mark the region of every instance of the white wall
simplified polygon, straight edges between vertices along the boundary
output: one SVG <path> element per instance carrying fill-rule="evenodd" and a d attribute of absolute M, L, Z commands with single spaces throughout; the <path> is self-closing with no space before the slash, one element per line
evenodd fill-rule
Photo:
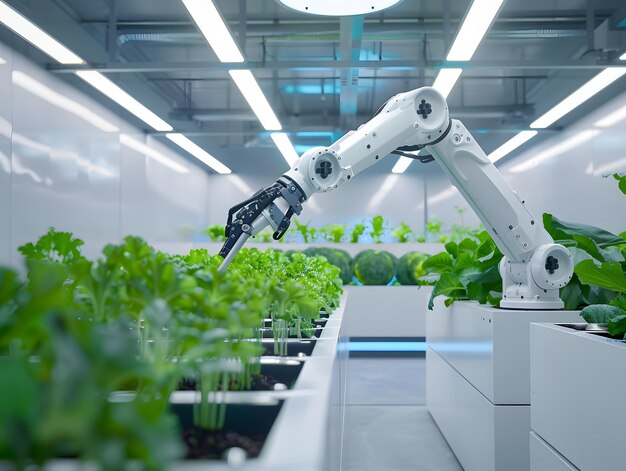
<path fill-rule="evenodd" d="M 398 226 L 401 220 L 408 224 L 416 231 L 422 232 L 423 226 L 423 210 L 417 209 L 419 202 L 423 201 L 423 179 L 418 175 L 401 175 L 383 174 L 366 171 L 348 184 L 344 184 L 332 192 L 314 195 L 305 205 L 301 216 L 296 216 L 300 222 L 311 223 L 317 227 L 330 223 L 357 224 L 364 218 L 370 218 L 379 214 L 388 219 L 391 226 Z M 224 224 L 228 209 L 262 187 L 267 187 L 275 181 L 280 174 L 261 173 L 263 174 L 242 174 L 212 179 L 212 189 L 219 197 L 211 198 L 210 215 L 211 224 Z M 238 181 L 232 182 L 235 177 Z"/>
<path fill-rule="evenodd" d="M 85 252 L 91 256 L 96 255 L 104 244 L 116 241 L 127 234 L 140 235 L 152 242 L 181 242 L 196 239 L 198 230 L 207 226 L 209 206 L 209 176 L 207 172 L 139 131 L 93 100 L 58 78 L 11 51 L 8 46 L 0 44 L 0 82 L 0 263 L 18 264 L 20 257 L 16 250 L 19 245 L 34 240 L 51 226 L 73 232 L 87 243 Z M 179 173 L 148 156 L 120 144 L 121 132 L 145 143 L 168 159 L 184 166 L 188 173 Z M 94 124 L 94 116 L 107 122 Z"/>

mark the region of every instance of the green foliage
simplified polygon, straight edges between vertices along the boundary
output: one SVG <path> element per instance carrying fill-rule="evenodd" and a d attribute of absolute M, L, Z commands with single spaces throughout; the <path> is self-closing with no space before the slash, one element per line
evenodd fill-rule
<path fill-rule="evenodd" d="M 340 243 L 346 235 L 346 224 L 330 224 L 323 227 L 321 231 L 324 236 L 326 240 L 336 243 Z"/>
<path fill-rule="evenodd" d="M 350 237 L 350 242 L 353 243 L 358 243 L 361 236 L 364 232 L 366 228 L 366 225 L 362 223 L 357 223 L 353 228 Z"/>
<path fill-rule="evenodd" d="M 320 256 L 324 257 L 327 261 L 341 270 L 340 275 L 343 283 L 348 285 L 352 280 L 352 259 L 346 251 L 337 249 L 321 247 L 309 247 L 302 252 L 309 257 Z"/>
<path fill-rule="evenodd" d="M 415 235 L 412 229 L 405 222 L 401 222 L 399 227 L 392 230 L 391 234 L 394 239 L 401 243 L 406 243 L 410 241 Z"/>
<path fill-rule="evenodd" d="M 397 266 L 397 261 L 394 256 L 389 253 L 384 251 L 369 250 L 362 252 L 355 257 L 353 267 L 355 276 L 359 282 L 365 285 L 386 285 L 390 283 L 396 274 Z"/>
<path fill-rule="evenodd" d="M 19 247 L 18 250 L 22 255 L 31 260 L 35 260 L 55 262 L 66 264 L 83 259 L 80 249 L 84 244 L 82 240 L 73 238 L 71 233 L 67 232 L 57 232 L 54 227 L 50 227 L 47 233 L 43 236 L 35 243 L 28 243 Z"/>
<path fill-rule="evenodd" d="M 626 195 L 626 174 L 620 174 L 616 173 L 612 175 L 618 182 L 619 189 Z"/>
<path fill-rule="evenodd" d="M 543 217 L 544 226 L 557 243 L 564 245 L 572 255 L 575 268 L 573 277 L 569 284 L 561 291 L 561 297 L 565 304 L 565 309 L 575 309 L 589 305 L 609 303 L 616 295 L 617 291 L 610 279 L 613 275 L 618 277 L 614 283 L 619 283 L 619 266 L 623 274 L 625 268 L 624 255 L 626 240 L 622 235 L 616 235 L 602 229 L 592 226 L 566 222 L 546 213 Z"/>
<path fill-rule="evenodd" d="M 83 242 L 53 228 L 37 242 L 19 248 L 26 258 L 27 280 L 23 282 L 15 271 L 0 267 L 0 393 L 0 460 L 7 459 L 22 468 L 31 463 L 40 464 L 64 455 L 94 462 L 100 469 L 126 469 L 130 459 L 142 463 L 146 469 L 164 469 L 183 452 L 177 419 L 169 413 L 168 398 L 183 377 L 194 377 L 205 399 L 194 404 L 194 424 L 204 429 L 220 429 L 225 422 L 226 406 L 217 392 L 235 385 L 246 388 L 259 370 L 262 347 L 255 339 L 267 313 L 289 326 L 289 332 L 300 337 L 322 308 L 330 312 L 338 305 L 341 289 L 340 270 L 321 258 L 294 254 L 290 257 L 275 251 L 242 250 L 227 272 L 216 271 L 223 258 L 196 249 L 183 256 L 172 256 L 156 251 L 139 237 L 126 237 L 122 243 L 106 245 L 99 259 L 88 260 L 79 252 Z"/>
<path fill-rule="evenodd" d="M 420 278 L 420 283 L 434 285 L 433 292 L 429 301 L 429 309 L 433 308 L 434 299 L 440 295 L 448 297 L 444 303 L 448 306 L 456 300 L 476 300 L 483 304 L 488 303 L 498 306 L 501 296 L 502 281 L 498 269 L 498 264 L 503 256 L 487 232 L 478 233 L 477 238 L 467 238 L 458 243 L 454 242 L 448 242 L 445 247 L 446 251 L 429 257 L 422 263 L 422 267 L 426 274 Z"/>
<path fill-rule="evenodd" d="M 210 226 L 206 229 L 201 232 L 206 235 L 207 235 L 212 242 L 223 242 L 226 240 L 225 231 L 225 225 L 216 224 Z"/>
<path fill-rule="evenodd" d="M 381 243 L 382 241 L 381 239 L 384 234 L 385 230 L 384 225 L 385 221 L 382 215 L 378 215 L 373 217 L 370 223 L 371 225 L 371 229 L 370 234 L 375 243 Z"/>
<path fill-rule="evenodd" d="M 294 223 L 296 231 L 300 233 L 302 237 L 304 243 L 309 243 L 307 242 L 312 241 L 317 231 L 316 229 L 310 227 L 310 224 L 301 224 L 295 217 L 292 219 Z"/>
<path fill-rule="evenodd" d="M 420 277 L 424 276 L 427 273 L 423 267 L 423 263 L 428 257 L 428 255 L 417 252 L 410 252 L 399 258 L 397 278 L 401 285 L 417 285 Z"/>

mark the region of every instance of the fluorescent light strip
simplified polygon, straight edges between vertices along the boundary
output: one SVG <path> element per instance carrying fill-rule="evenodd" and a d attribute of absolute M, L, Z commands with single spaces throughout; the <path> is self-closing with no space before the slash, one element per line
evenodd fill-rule
<path fill-rule="evenodd" d="M 0 58 L 0 65 L 6 64 L 6 60 L 1 57 Z"/>
<path fill-rule="evenodd" d="M 14 84 L 38 97 L 59 108 L 73 114 L 78 117 L 104 132 L 119 132 L 119 128 L 101 117 L 85 106 L 46 86 L 29 75 L 19 70 L 12 71 L 12 80 Z"/>
<path fill-rule="evenodd" d="M 174 130 L 171 126 L 114 83 L 99 72 L 95 71 L 77 71 L 76 75 L 104 94 L 157 131 L 165 132 Z"/>
<path fill-rule="evenodd" d="M 412 163 L 414 159 L 408 158 L 409 157 L 400 156 L 396 163 L 392 169 L 392 173 L 399 174 L 400 174 L 404 173 L 411 164 Z"/>
<path fill-rule="evenodd" d="M 579 146 L 593 138 L 599 134 L 600 130 L 584 130 L 586 131 L 578 132 L 571 137 L 552 146 L 536 155 L 532 158 L 525 161 L 511 168 L 510 171 L 514 173 L 520 173 L 535 167 L 545 161 L 569 151 Z"/>
<path fill-rule="evenodd" d="M 214 4 L 212 0 L 182 0 L 184 5 L 221 62 L 226 63 L 239 63 L 244 62 L 244 58 L 234 40 L 229 30 Z"/>
<path fill-rule="evenodd" d="M 189 169 L 161 153 L 155 150 L 151 147 L 140 141 L 135 139 L 129 135 L 125 134 L 120 134 L 120 143 L 133 150 L 165 166 L 178 173 L 184 174 L 189 172 Z"/>
<path fill-rule="evenodd" d="M 229 174 L 233 172 L 218 160 L 182 134 L 178 133 L 169 133 L 165 136 L 176 144 L 220 174 Z"/>
<path fill-rule="evenodd" d="M 626 105 L 616 110 L 599 120 L 594 123 L 594 126 L 602 128 L 610 127 L 620 122 L 626 118 Z"/>
<path fill-rule="evenodd" d="M 608 86 L 626 73 L 626 67 L 608 67 L 602 71 L 555 106 L 531 124 L 530 128 L 541 129 L 546 128 L 571 111 Z"/>
<path fill-rule="evenodd" d="M 623 61 L 626 60 L 626 53 L 623 54 L 618 58 Z"/>
<path fill-rule="evenodd" d="M 446 58 L 449 61 L 469 61 L 492 23 L 504 0 L 474 0 L 467 15 L 464 20 L 449 52 Z"/>
<path fill-rule="evenodd" d="M 461 74 L 464 69 L 458 68 L 450 68 L 446 69 L 441 69 L 438 74 L 432 87 L 438 91 L 446 98 L 447 98 L 457 81 Z"/>
<path fill-rule="evenodd" d="M 85 61 L 29 20 L 10 7 L 5 2 L 0 1 L 0 22 L 32 44 L 46 54 L 57 61 L 62 64 L 81 64 Z"/>
<path fill-rule="evenodd" d="M 269 131 L 277 131 L 283 129 L 252 73 L 250 70 L 230 70 L 229 73 L 237 86 L 248 103 L 265 129 Z"/>
<path fill-rule="evenodd" d="M 280 132 L 271 132 L 271 137 L 277 147 L 290 167 L 294 166 L 294 163 L 298 161 L 299 157 L 288 137 L 286 133 Z"/>
<path fill-rule="evenodd" d="M 494 164 L 496 162 L 526 142 L 538 134 L 538 131 L 521 131 L 512 138 L 503 144 L 487 156 Z"/>

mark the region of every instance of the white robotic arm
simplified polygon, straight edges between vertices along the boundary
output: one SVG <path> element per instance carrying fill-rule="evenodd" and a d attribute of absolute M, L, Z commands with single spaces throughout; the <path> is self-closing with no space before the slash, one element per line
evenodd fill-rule
<path fill-rule="evenodd" d="M 566 285 L 572 277 L 573 265 L 569 250 L 555 243 L 543 226 L 541 219 L 536 219 L 509 185 L 460 121 L 450 119 L 446 99 L 432 87 L 424 87 L 392 97 L 373 119 L 343 137 L 327 148 L 318 147 L 305 152 L 287 173 L 280 177 L 274 185 L 231 209 L 226 231 L 227 240 L 220 254 L 226 258 L 221 268 L 225 268 L 248 237 L 253 236 L 269 225 L 275 230 L 274 239 L 282 237 L 293 214 L 300 214 L 303 203 L 315 193 L 330 191 L 354 177 L 399 147 L 426 148 L 474 210 L 504 255 L 499 268 L 503 279 L 503 299 L 500 307 L 516 309 L 561 309 L 563 304 L 559 297 L 559 289 Z"/>

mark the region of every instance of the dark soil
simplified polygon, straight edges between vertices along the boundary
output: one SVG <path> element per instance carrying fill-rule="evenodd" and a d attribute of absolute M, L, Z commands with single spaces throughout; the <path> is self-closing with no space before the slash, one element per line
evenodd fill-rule
<path fill-rule="evenodd" d="M 280 382 L 273 377 L 268 375 L 260 375 L 253 376 L 250 391 L 264 391 L 273 390 L 275 384 Z M 197 390 L 197 384 L 195 379 L 189 378 L 185 378 L 180 381 L 177 391 L 193 391 Z M 229 389 L 234 391 L 239 390 L 238 385 L 236 380 L 233 380 Z"/>
<path fill-rule="evenodd" d="M 187 447 L 186 459 L 219 459 L 223 458 L 225 452 L 230 448 L 237 447 L 245 450 L 249 458 L 253 458 L 259 455 L 264 440 L 264 436 L 253 436 L 251 437 L 231 431 L 209 431 L 201 429 L 197 427 L 193 427 L 183 431 L 183 439 Z"/>

